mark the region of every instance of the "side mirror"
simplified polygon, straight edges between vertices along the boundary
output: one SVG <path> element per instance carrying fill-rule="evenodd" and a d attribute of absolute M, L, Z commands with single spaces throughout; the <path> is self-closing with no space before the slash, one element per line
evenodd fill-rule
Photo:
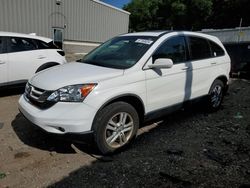
<path fill-rule="evenodd" d="M 158 58 L 160 59 L 156 59 L 154 62 L 154 64 L 151 64 L 147 66 L 152 69 L 157 68 L 159 69 L 170 68 L 173 66 L 173 61 L 171 59 L 165 58 Z"/>

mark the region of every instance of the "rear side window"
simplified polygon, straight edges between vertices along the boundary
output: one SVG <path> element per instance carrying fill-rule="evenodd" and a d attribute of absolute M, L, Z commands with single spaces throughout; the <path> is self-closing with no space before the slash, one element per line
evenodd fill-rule
<path fill-rule="evenodd" d="M 172 59 L 173 63 L 177 64 L 175 63 L 185 62 L 187 59 L 186 51 L 185 40 L 183 36 L 176 36 L 178 37 L 173 37 L 169 39 L 160 46 L 156 51 L 153 56 L 153 61 L 159 58 L 167 58 Z"/>
<path fill-rule="evenodd" d="M 52 41 L 48 43 L 45 42 L 40 40 L 35 40 L 36 43 L 38 47 L 38 49 L 57 49 L 59 48 L 55 45 L 54 45 L 53 41 Z"/>
<path fill-rule="evenodd" d="M 215 42 L 211 41 L 209 41 L 212 53 L 212 55 L 213 57 L 222 56 L 225 54 L 224 50 L 217 44 Z"/>
<path fill-rule="evenodd" d="M 209 44 L 207 40 L 203 38 L 197 37 L 195 37 L 189 36 L 189 44 L 191 55 L 191 60 L 199 60 L 209 58 L 211 57 L 211 53 Z"/>
<path fill-rule="evenodd" d="M 11 52 L 15 52 L 26 51 L 33 50 L 37 49 L 36 44 L 32 41 L 34 40 L 26 38 L 10 37 L 9 40 L 8 45 L 9 43 L 8 51 Z"/>

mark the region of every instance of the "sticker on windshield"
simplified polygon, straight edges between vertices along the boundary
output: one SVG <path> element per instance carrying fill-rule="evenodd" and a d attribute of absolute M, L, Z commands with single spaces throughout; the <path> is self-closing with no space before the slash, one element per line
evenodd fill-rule
<path fill-rule="evenodd" d="M 145 44 L 149 45 L 153 43 L 153 41 L 152 40 L 142 39 L 138 39 L 134 42 L 139 43 Z"/>

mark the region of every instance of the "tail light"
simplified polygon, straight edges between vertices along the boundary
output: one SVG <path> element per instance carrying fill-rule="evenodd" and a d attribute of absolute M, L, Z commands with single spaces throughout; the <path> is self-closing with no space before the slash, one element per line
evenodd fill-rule
<path fill-rule="evenodd" d="M 63 51 L 57 51 L 61 56 L 65 56 L 65 52 Z"/>

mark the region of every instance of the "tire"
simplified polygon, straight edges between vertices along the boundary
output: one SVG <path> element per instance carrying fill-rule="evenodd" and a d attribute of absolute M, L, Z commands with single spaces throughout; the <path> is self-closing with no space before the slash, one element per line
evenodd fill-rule
<path fill-rule="evenodd" d="M 208 101 L 208 110 L 211 111 L 217 111 L 221 106 L 224 96 L 225 87 L 224 83 L 220 80 L 216 79 L 213 83 L 209 91 L 208 98 L 207 103 Z"/>
<path fill-rule="evenodd" d="M 139 126 L 139 117 L 137 112 L 133 106 L 127 103 L 123 102 L 115 102 L 105 107 L 97 113 L 96 117 L 93 124 L 94 137 L 96 144 L 98 148 L 102 154 L 109 154 L 121 149 L 128 145 L 135 137 Z M 122 119 L 125 120 L 126 121 L 122 121 Z"/>

